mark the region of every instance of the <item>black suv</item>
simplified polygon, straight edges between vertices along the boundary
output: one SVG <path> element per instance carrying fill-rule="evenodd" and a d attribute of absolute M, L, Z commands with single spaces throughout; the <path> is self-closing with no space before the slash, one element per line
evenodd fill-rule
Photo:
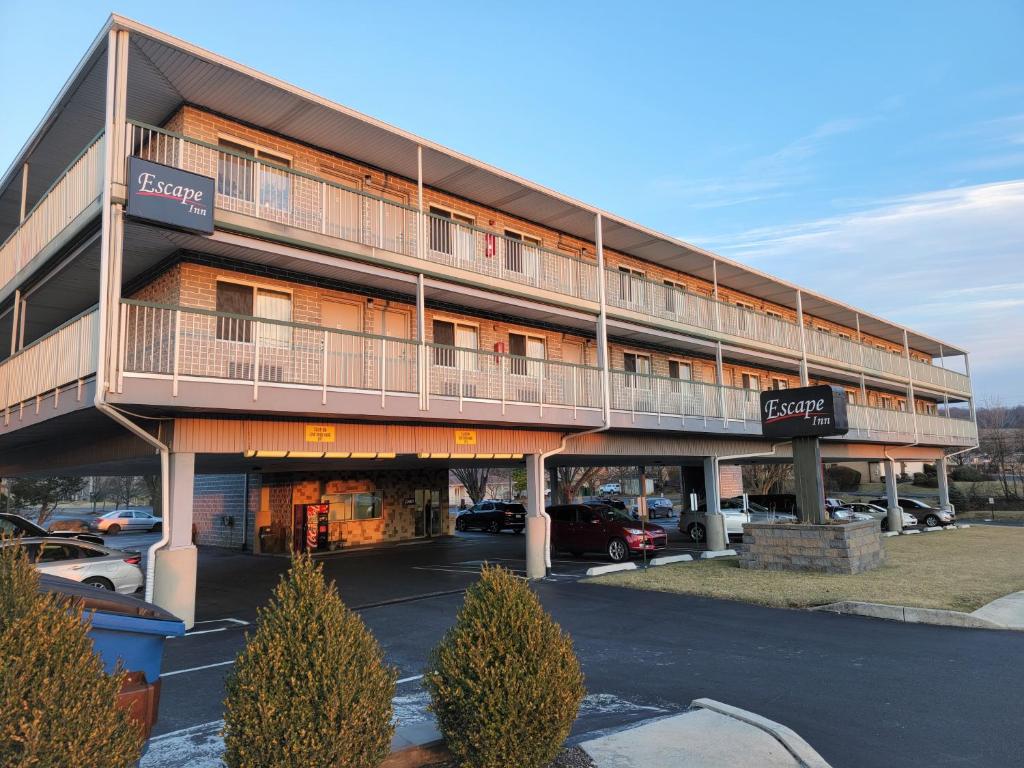
<path fill-rule="evenodd" d="M 94 534 L 86 533 L 78 533 L 71 531 L 48 531 L 35 523 L 19 515 L 11 513 L 0 513 L 0 535 L 20 537 L 24 536 L 33 537 L 49 537 L 72 538 L 103 545 L 104 541 L 102 537 Z"/>
<path fill-rule="evenodd" d="M 483 501 L 463 512 L 456 519 L 456 530 L 465 531 L 473 529 L 484 530 L 493 533 L 498 533 L 506 529 L 510 529 L 516 533 L 522 532 L 525 526 L 526 509 L 522 504 L 514 502 L 492 501 Z"/>

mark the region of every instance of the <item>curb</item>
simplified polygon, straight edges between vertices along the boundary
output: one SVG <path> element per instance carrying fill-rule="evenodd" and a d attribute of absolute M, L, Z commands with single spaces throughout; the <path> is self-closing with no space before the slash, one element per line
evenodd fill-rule
<path fill-rule="evenodd" d="M 841 601 L 836 603 L 810 608 L 814 611 L 823 611 L 899 621 L 907 623 L 916 623 L 965 628 L 994 629 L 1013 629 L 1013 628 L 972 614 L 948 610 L 920 608 L 856 601 Z"/>
<path fill-rule="evenodd" d="M 910 529 L 901 531 L 896 535 L 910 535 L 919 534 L 923 532 L 918 529 Z M 890 535 L 888 532 L 886 535 Z"/>
<path fill-rule="evenodd" d="M 832 768 L 800 735 L 790 728 L 748 711 L 706 698 L 701 698 L 691 701 L 691 708 L 699 708 L 706 709 L 751 725 L 771 735 L 784 746 L 803 768 Z"/>
<path fill-rule="evenodd" d="M 688 554 L 683 555 L 667 556 L 654 558 L 650 560 L 648 564 L 651 566 L 658 566 L 681 562 L 688 562 L 693 560 L 692 556 Z"/>
<path fill-rule="evenodd" d="M 592 576 L 621 571 L 632 570 L 636 570 L 637 566 L 633 561 L 622 563 L 598 566 L 594 566 L 587 569 L 585 576 Z"/>
<path fill-rule="evenodd" d="M 700 556 L 701 559 L 711 559 L 721 557 L 736 556 L 737 552 L 733 549 L 724 549 L 726 550 L 708 551 L 702 552 Z"/>
<path fill-rule="evenodd" d="M 423 744 L 405 747 L 391 752 L 387 758 L 380 764 L 382 768 L 418 768 L 424 765 L 428 765 L 450 759 L 451 755 L 445 746 L 443 740 L 437 740 Z"/>

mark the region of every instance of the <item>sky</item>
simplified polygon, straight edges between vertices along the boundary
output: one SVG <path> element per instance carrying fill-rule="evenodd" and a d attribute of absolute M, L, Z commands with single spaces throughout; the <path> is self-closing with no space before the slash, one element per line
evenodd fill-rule
<path fill-rule="evenodd" d="M 0 69 L 4 76 L 4 119 L 0 121 L 0 166 L 7 167 L 110 13 L 116 11 L 476 158 L 969 350 L 977 403 L 1024 405 L 1024 1 L 953 2 L 687 2 L 349 3 L 204 3 L 200 4 L 0 2 Z"/>

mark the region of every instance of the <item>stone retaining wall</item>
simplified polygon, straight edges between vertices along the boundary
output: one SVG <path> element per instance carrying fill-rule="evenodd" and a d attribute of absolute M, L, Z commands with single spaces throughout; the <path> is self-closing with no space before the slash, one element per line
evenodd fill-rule
<path fill-rule="evenodd" d="M 875 520 L 833 525 L 816 525 L 761 523 L 744 524 L 743 549 L 740 555 L 740 567 L 750 569 L 807 571 L 842 574 L 854 574 L 876 568 L 884 562 L 885 552 L 880 533 L 880 522 Z"/>

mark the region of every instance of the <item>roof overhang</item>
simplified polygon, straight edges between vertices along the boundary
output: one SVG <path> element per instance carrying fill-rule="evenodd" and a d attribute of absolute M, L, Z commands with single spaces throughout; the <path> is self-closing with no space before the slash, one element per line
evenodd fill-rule
<path fill-rule="evenodd" d="M 709 280 L 716 270 L 720 284 L 793 309 L 799 289 L 806 313 L 850 327 L 859 323 L 862 331 L 902 345 L 904 327 L 574 199 L 353 110 L 127 18 L 112 15 L 27 143 L 0 181 L 0 238 L 17 224 L 22 163 L 30 162 L 29 203 L 39 198 L 60 171 L 103 126 L 108 31 L 115 28 L 129 31 L 128 116 L 146 123 L 161 124 L 183 104 L 193 104 L 414 180 L 417 176 L 417 148 L 422 148 L 424 184 L 592 242 L 598 213 L 603 217 L 605 247 Z M 964 354 L 963 349 L 907 328 L 910 347 L 935 356 Z"/>

